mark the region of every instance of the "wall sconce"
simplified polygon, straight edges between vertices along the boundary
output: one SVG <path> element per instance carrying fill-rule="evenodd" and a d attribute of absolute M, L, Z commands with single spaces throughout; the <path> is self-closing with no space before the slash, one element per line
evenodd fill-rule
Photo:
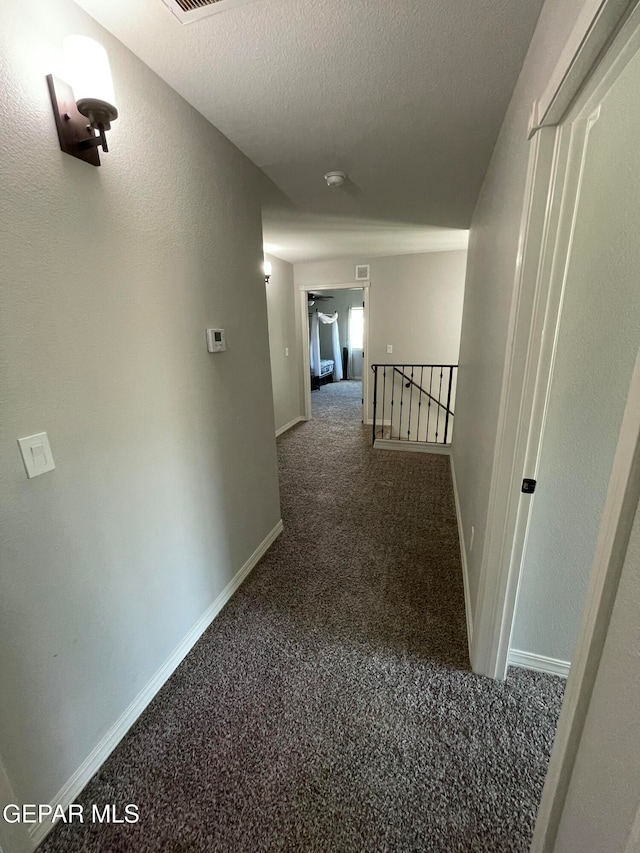
<path fill-rule="evenodd" d="M 263 267 L 264 271 L 265 279 L 265 284 L 268 284 L 272 273 L 272 264 L 268 261 L 264 261 Z"/>
<path fill-rule="evenodd" d="M 82 36 L 70 36 L 64 39 L 64 48 L 71 85 L 48 74 L 47 79 L 61 150 L 95 166 L 100 166 L 99 148 L 108 153 L 106 134 L 114 120 L 118 117 L 108 57 L 104 48 L 92 39 Z"/>

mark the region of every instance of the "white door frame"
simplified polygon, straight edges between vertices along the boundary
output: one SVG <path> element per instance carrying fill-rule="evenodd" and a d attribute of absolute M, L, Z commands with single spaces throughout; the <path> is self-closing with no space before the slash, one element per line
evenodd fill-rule
<path fill-rule="evenodd" d="M 472 664 L 475 672 L 501 679 L 506 677 L 508 654 L 529 513 L 530 497 L 520 495 L 521 478 L 534 476 L 541 430 L 544 424 L 562 294 L 562 271 L 557 268 L 563 251 L 555 236 L 561 219 L 571 224 L 571 191 L 579 190 L 582 162 L 591 122 L 587 121 L 571 130 L 553 124 L 562 121 L 580 88 L 588 87 L 595 61 L 586 62 L 616 35 L 616 41 L 598 65 L 599 71 L 613 75 L 639 25 L 639 0 L 630 0 L 622 10 L 620 0 L 588 0 L 549 84 L 532 111 L 531 144 L 507 346 L 508 357 L 505 366 L 484 546 L 472 644 Z M 576 149 L 575 134 L 585 134 L 578 162 L 570 156 Z M 572 228 L 566 229 L 564 251 L 570 246 Z M 581 78 L 576 77 L 575 68 L 581 69 Z"/>
<path fill-rule="evenodd" d="M 303 408 L 302 417 L 306 422 L 312 418 L 309 344 L 309 322 L 307 293 L 334 290 L 363 290 L 364 321 L 362 394 L 363 422 L 367 422 L 369 407 L 370 386 L 369 374 L 369 295 L 370 281 L 359 281 L 339 284 L 319 285 L 308 285 L 300 286 L 298 293 L 299 311 L 302 333 Z"/>

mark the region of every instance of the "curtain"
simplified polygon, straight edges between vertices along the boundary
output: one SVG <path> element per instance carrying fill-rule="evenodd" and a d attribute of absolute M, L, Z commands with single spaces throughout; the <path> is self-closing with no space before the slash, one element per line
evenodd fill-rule
<path fill-rule="evenodd" d="M 337 322 L 338 316 L 337 312 L 331 315 L 316 311 L 312 316 L 310 343 L 310 362 L 312 375 L 316 376 L 320 376 L 320 355 L 319 332 L 319 323 L 328 324 L 332 324 L 332 358 L 334 362 L 334 372 L 333 377 L 334 381 L 339 381 L 343 379 L 342 360 L 340 346 L 339 331 Z"/>
<path fill-rule="evenodd" d="M 320 351 L 319 334 L 318 313 L 317 311 L 312 314 L 310 332 L 310 362 L 311 372 L 314 377 L 320 377 Z"/>

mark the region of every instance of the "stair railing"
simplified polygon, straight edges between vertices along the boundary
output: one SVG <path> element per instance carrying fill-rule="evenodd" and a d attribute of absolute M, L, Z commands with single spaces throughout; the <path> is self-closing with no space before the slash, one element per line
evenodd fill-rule
<path fill-rule="evenodd" d="M 445 364 L 380 364 L 371 365 L 374 375 L 373 416 L 372 440 L 375 445 L 376 439 L 387 439 L 424 444 L 448 444 L 454 413 L 451 407 L 455 394 L 458 366 Z"/>

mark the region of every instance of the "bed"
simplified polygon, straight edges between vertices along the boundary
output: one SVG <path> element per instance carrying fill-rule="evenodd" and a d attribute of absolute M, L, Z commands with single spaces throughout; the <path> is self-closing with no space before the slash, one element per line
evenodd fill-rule
<path fill-rule="evenodd" d="M 318 390 L 323 385 L 333 381 L 334 365 L 334 361 L 327 359 L 321 359 L 320 364 L 320 376 L 311 376 L 311 390 Z"/>

